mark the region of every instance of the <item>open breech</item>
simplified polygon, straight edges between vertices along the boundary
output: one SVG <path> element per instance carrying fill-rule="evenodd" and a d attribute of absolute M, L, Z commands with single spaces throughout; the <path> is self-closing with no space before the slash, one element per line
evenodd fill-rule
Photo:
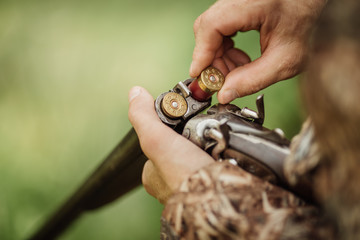
<path fill-rule="evenodd" d="M 262 126 L 265 114 L 263 96 L 257 97 L 257 112 L 246 108 L 239 108 L 234 105 L 215 105 L 208 110 L 206 114 L 199 114 L 211 105 L 211 96 L 221 88 L 224 82 L 224 77 L 220 71 L 210 66 L 196 79 L 188 79 L 177 84 L 173 89 L 160 95 L 155 101 L 155 109 L 160 119 L 177 132 L 183 135 L 213 156 L 214 160 L 221 161 L 227 161 L 244 169 L 249 172 L 273 183 L 290 188 L 284 176 L 284 161 L 289 152 L 289 142 L 284 136 L 280 129 L 270 130 Z M 58 236 L 75 220 L 85 211 L 97 209 L 117 199 L 141 184 L 141 174 L 146 158 L 140 147 L 139 141 L 134 129 L 131 129 L 118 145 L 102 163 L 86 180 L 78 189 L 45 223 L 30 239 L 53 239 Z M 297 191 L 301 196 L 301 191 Z"/>

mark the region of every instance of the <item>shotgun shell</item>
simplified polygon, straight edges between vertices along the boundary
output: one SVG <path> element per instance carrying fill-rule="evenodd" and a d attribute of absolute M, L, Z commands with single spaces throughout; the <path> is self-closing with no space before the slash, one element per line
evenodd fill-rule
<path fill-rule="evenodd" d="M 186 100 L 181 95 L 174 92 L 168 92 L 163 98 L 161 104 L 161 108 L 164 114 L 169 117 L 172 118 L 177 118 L 181 117 L 186 113 L 188 108 Z"/>
<path fill-rule="evenodd" d="M 224 81 L 224 75 L 217 68 L 211 67 L 207 68 L 201 72 L 200 76 L 189 85 L 189 88 L 192 93 L 192 97 L 197 100 L 200 101 L 205 101 L 209 99 L 214 93 L 220 90 L 223 85 Z"/>

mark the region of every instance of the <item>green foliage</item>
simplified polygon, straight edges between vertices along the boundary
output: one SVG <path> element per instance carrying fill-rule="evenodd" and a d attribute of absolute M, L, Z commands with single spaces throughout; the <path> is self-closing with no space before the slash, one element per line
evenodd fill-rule
<path fill-rule="evenodd" d="M 89 1 L 0 1 L 0 191 L 0 240 L 23 239 L 36 229 L 54 209 L 66 199 L 121 139 L 130 127 L 127 117 L 127 93 L 131 86 L 138 85 L 144 86 L 155 96 L 172 87 L 177 82 L 187 78 L 194 44 L 192 25 L 197 16 L 210 5 L 213 1 L 167 1 L 163 0 L 153 1 L 138 0 L 134 1 L 93 0 Z M 160 219 L 162 206 L 139 188 L 124 198 L 100 210 L 85 215 L 60 239 L 159 239 Z M 266 124 L 269 128 L 282 127 L 290 137 L 298 130 L 300 121 L 296 81 L 287 81 L 265 90 Z M 254 58 L 259 57 L 258 35 L 255 31 L 237 36 L 236 43 Z M 235 101 L 241 106 L 254 107 L 255 96 L 251 96 Z"/>

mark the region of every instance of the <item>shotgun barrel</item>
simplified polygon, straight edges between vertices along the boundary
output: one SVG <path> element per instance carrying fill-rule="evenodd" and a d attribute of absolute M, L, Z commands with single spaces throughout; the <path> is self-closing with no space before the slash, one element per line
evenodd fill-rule
<path fill-rule="evenodd" d="M 140 146 L 139 140 L 133 127 L 118 145 L 102 163 L 87 179 L 80 187 L 44 224 L 29 240 L 34 240 L 53 239 L 60 235 L 74 221 L 84 212 L 98 208 L 115 200 L 141 184 L 141 180 L 142 170 L 147 158 L 143 153 Z M 213 67 L 209 67 L 204 70 L 198 79 L 188 79 L 177 84 L 173 89 L 158 96 L 155 102 L 155 109 L 160 119 L 166 124 L 181 135 L 185 123 L 194 116 L 201 112 L 211 105 L 211 96 L 220 89 L 224 81 L 224 77 L 220 71 Z M 199 86 L 193 94 L 188 87 L 194 81 L 199 82 Z"/>
<path fill-rule="evenodd" d="M 141 175 L 143 167 L 147 159 L 141 150 L 138 138 L 133 127 L 122 140 L 95 171 L 94 171 L 80 187 L 44 224 L 29 240 L 54 239 L 67 229 L 69 225 L 78 218 L 86 211 L 96 209 L 115 200 L 141 184 Z"/>

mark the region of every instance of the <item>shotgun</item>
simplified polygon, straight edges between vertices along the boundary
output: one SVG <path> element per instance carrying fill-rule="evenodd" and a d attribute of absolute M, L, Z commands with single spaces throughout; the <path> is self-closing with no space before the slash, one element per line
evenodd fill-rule
<path fill-rule="evenodd" d="M 160 119 L 167 125 L 206 151 L 217 161 L 227 161 L 242 168 L 247 171 L 273 183 L 292 189 L 288 185 L 283 172 L 284 161 L 289 152 L 289 142 L 280 129 L 270 130 L 262 126 L 265 117 L 263 95 L 259 96 L 256 101 L 257 111 L 251 110 L 245 107 L 241 108 L 230 104 L 224 105 L 218 104 L 211 107 L 206 114 L 199 114 L 211 105 L 211 96 L 221 88 L 224 82 L 224 77 L 220 71 L 212 67 L 207 67 L 197 79 L 189 79 L 179 82 L 173 89 L 158 96 L 155 102 L 155 109 Z M 141 184 L 141 176 L 143 167 L 147 159 L 142 152 L 136 132 L 132 128 L 115 148 L 65 203 L 52 215 L 45 222 L 29 239 L 33 240 L 54 239 L 67 229 L 84 212 L 94 210 L 114 201 Z"/>

